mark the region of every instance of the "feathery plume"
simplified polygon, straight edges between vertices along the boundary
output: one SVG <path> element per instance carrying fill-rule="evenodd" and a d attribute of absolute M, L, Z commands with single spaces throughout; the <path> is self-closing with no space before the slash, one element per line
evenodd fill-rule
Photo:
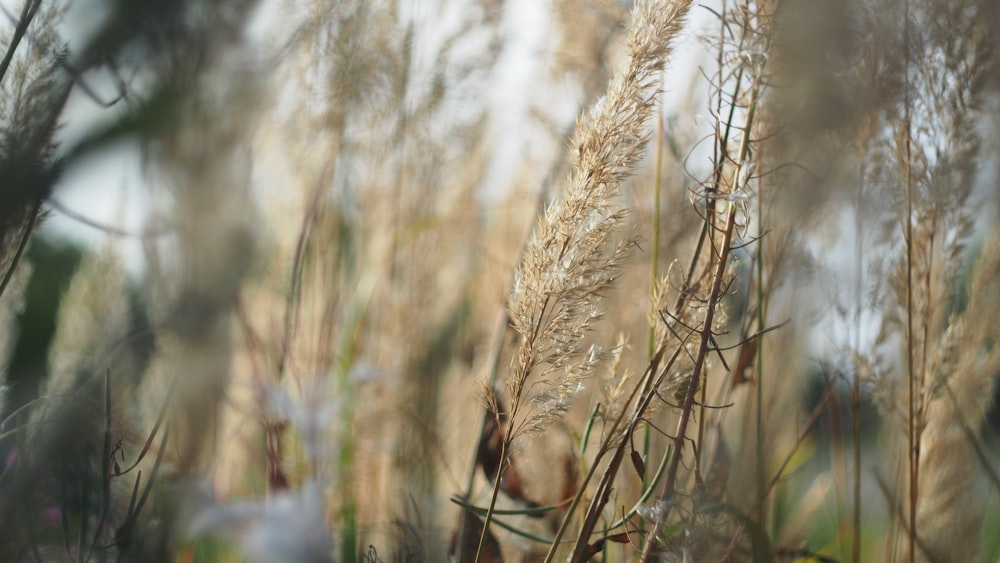
<path fill-rule="evenodd" d="M 971 285 L 969 306 L 963 316 L 955 320 L 942 339 L 940 350 L 932 362 L 931 376 L 939 391 L 928 405 L 921 447 L 920 498 L 917 514 L 917 526 L 925 547 L 937 561 L 974 560 L 978 558 L 979 534 L 984 508 L 977 484 L 980 474 L 977 453 L 979 430 L 992 403 L 1000 366 L 1000 351 L 995 342 L 995 312 L 1000 305 L 1000 234 L 995 234 L 984 249 Z"/>
<path fill-rule="evenodd" d="M 516 273 L 514 289 L 509 301 L 510 319 L 520 339 L 506 383 L 512 406 L 511 424 L 514 434 L 537 429 L 566 410 L 568 402 L 600 360 L 601 354 L 596 348 L 584 349 L 582 340 L 601 315 L 598 300 L 610 288 L 621 269 L 632 240 L 614 238 L 627 213 L 616 201 L 623 183 L 638 162 L 650 134 L 646 125 L 657 99 L 659 77 L 690 2 L 681 1 L 664 6 L 657 2 L 641 2 L 636 6 L 628 43 L 628 64 L 612 78 L 607 93 L 578 125 L 572 153 L 574 168 L 564 186 L 563 198 L 548 207 Z M 529 407 L 523 418 L 514 418 L 522 405 Z"/>

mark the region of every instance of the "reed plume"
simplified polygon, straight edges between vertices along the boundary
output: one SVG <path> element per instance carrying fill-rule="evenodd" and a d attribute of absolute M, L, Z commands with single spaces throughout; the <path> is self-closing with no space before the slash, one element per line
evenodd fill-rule
<path fill-rule="evenodd" d="M 618 276 L 633 240 L 618 233 L 628 213 L 618 200 L 621 187 L 639 161 L 649 136 L 648 122 L 658 98 L 657 84 L 690 2 L 674 2 L 667 6 L 657 2 L 641 2 L 636 6 L 628 43 L 628 62 L 613 78 L 606 93 L 578 124 L 572 152 L 573 169 L 564 184 L 562 198 L 547 207 L 515 276 L 514 289 L 508 303 L 511 322 L 520 339 L 505 384 L 511 400 L 510 426 L 512 435 L 539 429 L 568 408 L 568 401 L 593 371 L 602 356 L 596 348 L 583 349 L 584 337 L 602 315 L 599 301 Z"/>
<path fill-rule="evenodd" d="M 665 3 L 644 1 L 635 6 L 627 43 L 627 62 L 612 77 L 607 92 L 578 123 L 571 152 L 572 170 L 564 183 L 562 197 L 547 208 L 515 274 L 513 291 L 508 302 L 510 321 L 519 339 L 505 384 L 510 403 L 500 462 L 505 463 L 513 440 L 522 433 L 539 430 L 568 410 L 570 401 L 603 358 L 596 346 L 584 348 L 585 337 L 602 315 L 600 299 L 611 288 L 621 270 L 633 240 L 620 232 L 628 212 L 618 200 L 621 187 L 641 158 L 650 134 L 647 123 L 658 99 L 660 76 L 690 5 L 689 1 Z M 501 472 L 497 473 L 491 506 L 495 504 Z M 552 547 L 556 547 L 572 512 L 572 507 Z M 482 538 L 486 537 L 492 513 L 488 513 Z M 493 409 L 499 423 L 500 415 L 494 402 Z"/>
<path fill-rule="evenodd" d="M 984 509 L 980 488 L 982 475 L 980 464 L 984 462 L 980 429 L 993 402 L 997 376 L 1000 371 L 1000 351 L 995 340 L 995 312 L 1000 303 L 1000 235 L 996 233 L 983 249 L 971 283 L 968 307 L 962 316 L 954 320 L 943 337 L 937 353 L 929 364 L 933 398 L 927 406 L 921 447 L 920 502 L 917 512 L 917 526 L 929 559 L 941 561 L 977 560 L 980 546 L 978 532 Z"/>

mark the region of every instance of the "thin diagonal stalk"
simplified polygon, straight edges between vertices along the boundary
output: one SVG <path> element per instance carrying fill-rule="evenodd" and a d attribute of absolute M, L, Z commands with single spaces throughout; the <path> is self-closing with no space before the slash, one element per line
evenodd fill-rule
<path fill-rule="evenodd" d="M 671 41 L 679 32 L 692 1 L 680 0 L 668 4 L 640 1 L 635 5 L 628 43 L 628 63 L 612 77 L 605 97 L 594 105 L 574 138 L 574 169 L 566 180 L 563 198 L 547 209 L 519 270 L 515 290 L 509 302 L 512 321 L 521 338 L 506 385 L 512 401 L 503 444 L 505 453 L 518 433 L 538 429 L 561 414 L 571 393 L 566 390 L 577 387 L 593 370 L 595 354 L 581 351 L 582 340 L 600 314 L 597 304 L 603 292 L 612 287 L 630 244 L 610 245 L 626 213 L 617 202 L 622 184 L 640 160 L 648 140 L 647 124 L 658 99 L 659 76 L 672 50 Z M 490 512 L 482 535 L 488 533 Z M 492 504 L 500 487 L 495 483 Z"/>
<path fill-rule="evenodd" d="M 722 298 L 722 288 L 731 249 L 737 210 L 737 205 L 730 201 L 726 207 L 726 222 L 722 232 L 722 242 L 712 281 L 712 286 L 707 305 L 706 315 L 700 336 L 700 341 L 693 372 L 683 403 L 677 432 L 674 438 L 674 448 L 660 499 L 664 508 L 662 514 L 658 514 L 651 532 L 648 537 L 642 553 L 641 561 L 648 562 L 659 535 L 670 514 L 671 507 L 668 501 L 673 498 L 676 488 L 676 481 L 688 429 L 697 394 L 701 383 L 701 375 L 712 340 L 713 324 L 716 310 Z M 759 91 L 759 77 L 755 77 L 751 89 L 751 99 L 737 161 L 739 165 L 734 173 L 733 185 L 737 186 L 742 174 L 742 167 L 747 164 L 751 131 L 753 126 Z"/>
<path fill-rule="evenodd" d="M 725 267 L 730 250 L 732 235 L 735 223 L 736 207 L 730 202 L 724 233 L 722 251 L 715 273 L 707 310 L 694 369 L 682 408 L 682 412 L 677 434 L 674 440 L 674 449 L 668 469 L 663 492 L 660 496 L 660 500 L 665 502 L 674 496 L 677 476 L 687 430 L 695 402 L 695 398 L 700 386 L 700 377 L 711 341 L 710 335 L 716 307 L 721 299 L 722 281 L 725 275 Z M 669 514 L 669 508 L 666 508 L 663 514 L 657 517 L 642 554 L 641 561 L 648 561 L 657 538 Z"/>
<path fill-rule="evenodd" d="M 610 451 L 610 442 L 617 433 L 626 413 L 624 409 L 615 420 L 612 425 L 605 442 L 595 458 L 583 481 L 578 488 L 577 492 L 563 520 L 545 559 L 545 563 L 551 562 L 562 538 L 567 530 L 573 515 L 584 497 L 584 493 L 588 484 L 595 474 L 596 469 L 605 455 Z M 662 347 L 652 359 L 648 368 L 646 381 L 655 381 L 664 350 Z M 594 505 L 599 503 L 596 495 L 588 511 L 584 526 L 577 538 L 588 538 L 594 525 L 587 526 L 592 519 L 589 514 L 595 512 Z M 621 439 L 617 449 L 624 453 L 624 447 L 628 443 L 635 428 L 636 420 L 632 420 Z M 619 464 L 622 457 L 616 454 L 602 478 L 602 482 L 617 473 L 616 458 Z M 626 403 L 631 403 L 639 393 L 641 386 L 636 386 Z M 669 368 L 679 355 L 679 350 L 676 350 L 663 372 Z M 640 399 L 646 406 L 653 395 L 646 393 Z M 635 412 L 643 412 L 644 408 L 637 408 Z"/>

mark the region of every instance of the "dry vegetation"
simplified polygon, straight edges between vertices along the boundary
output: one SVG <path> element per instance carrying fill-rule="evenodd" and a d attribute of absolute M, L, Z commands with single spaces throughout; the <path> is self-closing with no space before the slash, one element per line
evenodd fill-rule
<path fill-rule="evenodd" d="M 0 85 L 0 354 L 3 368 L 0 487 L 0 561 L 279 561 L 1000 561 L 1000 470 L 992 411 L 1000 365 L 1000 235 L 996 229 L 1000 92 L 1000 11 L 991 0 L 722 0 L 701 4 L 680 0 L 425 1 L 112 2 L 88 35 L 73 30 L 82 8 L 60 0 L 27 0 L 5 8 Z M 139 150 L 149 210 L 142 231 L 95 223 L 59 202 L 63 178 L 95 155 L 126 155 L 123 146 Z M 65 288 L 47 282 L 44 225 L 55 214 L 105 232 L 106 243 L 86 251 Z M 34 363 L 25 360 L 30 323 L 39 301 L 58 309 Z M 62 136 L 71 98 L 104 112 L 83 135 Z M 142 245 L 142 268 L 121 257 L 126 245 Z"/>

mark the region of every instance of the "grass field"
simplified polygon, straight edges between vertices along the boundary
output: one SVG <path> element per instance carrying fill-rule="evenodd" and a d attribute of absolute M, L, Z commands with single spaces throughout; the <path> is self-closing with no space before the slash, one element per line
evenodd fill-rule
<path fill-rule="evenodd" d="M 0 360 L 3 367 L 0 494 L 0 561 L 678 561 L 1000 561 L 1000 476 L 994 399 L 1000 367 L 1000 235 L 996 229 L 1000 99 L 1000 10 L 987 0 L 744 1 L 552 0 L 182 2 L 133 7 L 112 2 L 87 36 L 75 23 L 87 6 L 31 0 L 9 8 L 0 78 L 0 209 Z M 66 181 L 98 157 L 140 169 L 142 179 L 93 205 L 119 218 L 106 223 L 64 203 Z M 45 230 L 57 218 L 102 237 L 81 249 Z M 139 229 L 135 225 L 126 196 L 145 202 Z M 81 102 L 101 116 L 80 127 Z"/>

